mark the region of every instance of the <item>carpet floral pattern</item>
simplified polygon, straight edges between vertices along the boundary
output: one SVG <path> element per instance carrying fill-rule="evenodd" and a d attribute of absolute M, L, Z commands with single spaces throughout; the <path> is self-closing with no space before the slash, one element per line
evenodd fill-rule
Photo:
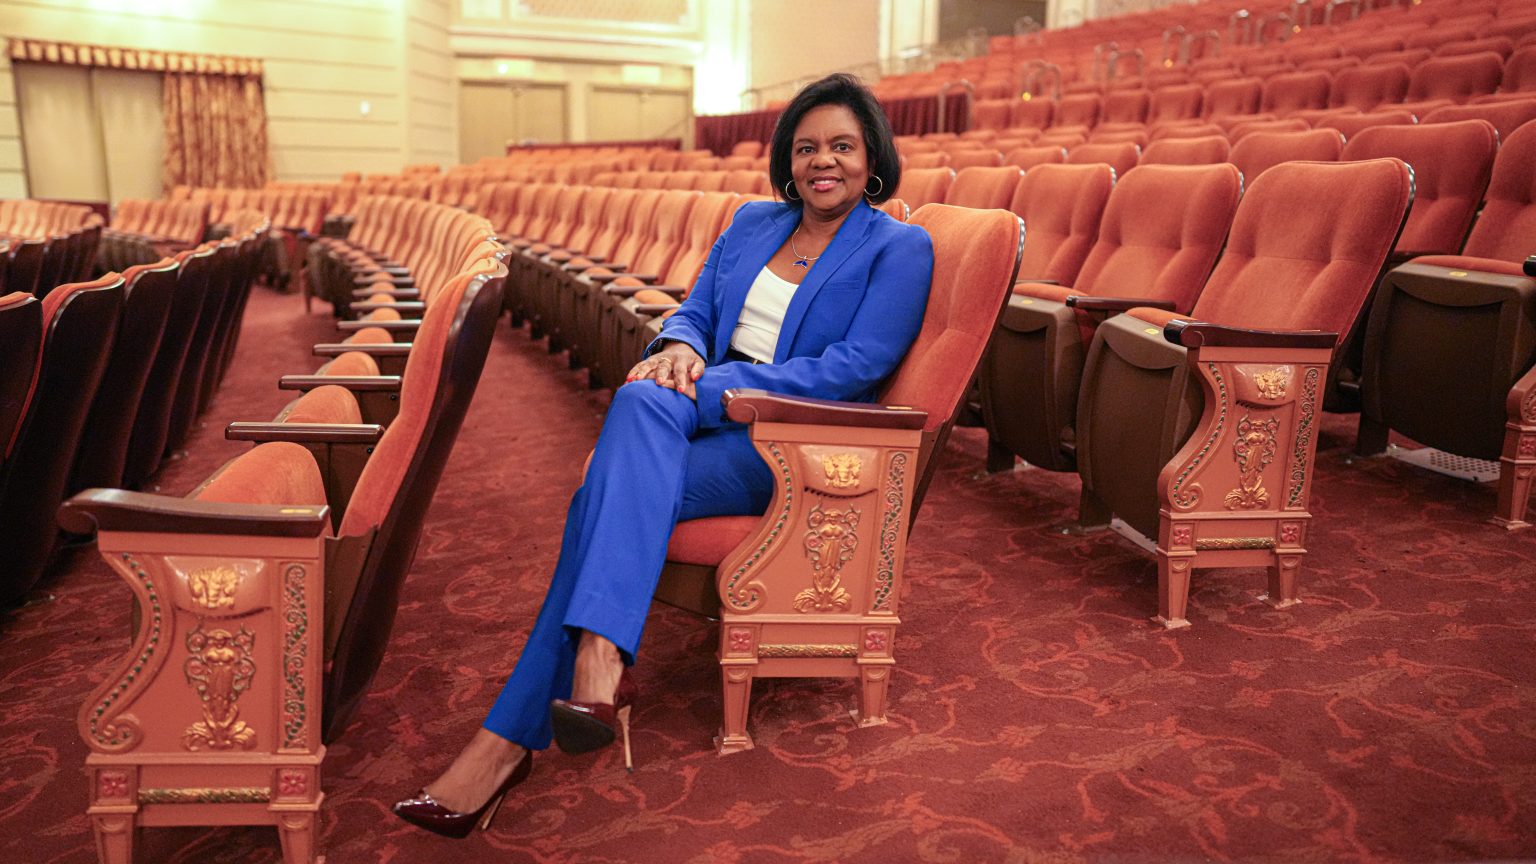
<path fill-rule="evenodd" d="M 751 722 L 758 749 L 721 759 L 709 747 L 718 722 L 719 690 L 710 625 L 669 609 L 653 612 L 641 652 L 633 775 L 615 750 L 581 758 L 546 753 L 488 831 L 455 845 L 394 821 L 388 807 L 435 775 L 473 730 L 512 666 L 555 558 L 565 506 L 601 421 L 605 400 L 525 334 L 502 329 L 430 514 L 384 665 L 353 724 L 329 751 L 321 838 L 330 862 L 885 862 L 1442 861 L 1536 857 L 1536 532 L 1509 534 L 1486 523 L 1494 491 L 1382 459 L 1351 463 L 1352 418 L 1330 417 L 1324 428 L 1300 607 L 1278 612 L 1254 600 L 1265 582 L 1259 570 L 1200 571 L 1193 582 L 1189 630 L 1167 634 L 1149 624 L 1157 578 L 1151 557 L 1114 534 L 1062 535 L 1076 504 L 1077 478 L 1028 469 L 983 478 L 984 438 L 974 430 L 956 431 L 911 539 L 889 726 L 858 730 L 849 718 L 855 687 L 844 681 L 768 680 L 755 685 Z M 0 861 L 89 862 L 94 860 L 75 712 L 128 645 L 128 592 L 89 548 L 68 554 L 29 604 L 0 619 Z M 222 440 L 226 421 L 272 417 L 286 401 L 275 376 L 314 368 L 308 345 L 331 338 L 328 318 L 301 316 L 294 299 L 256 291 L 236 362 L 202 429 L 157 481 L 168 494 L 183 494 L 244 446 Z M 278 861 L 277 839 L 270 829 L 147 829 L 138 860 L 173 864 Z"/>

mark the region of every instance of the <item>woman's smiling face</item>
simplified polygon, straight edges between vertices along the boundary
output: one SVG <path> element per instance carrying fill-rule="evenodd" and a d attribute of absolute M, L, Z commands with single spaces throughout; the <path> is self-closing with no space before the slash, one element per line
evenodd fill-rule
<path fill-rule="evenodd" d="M 868 157 L 862 127 L 854 113 L 843 104 L 827 104 L 808 111 L 797 125 L 792 146 L 791 171 L 797 195 L 803 199 L 805 210 L 822 218 L 833 218 L 849 211 L 863 194 L 869 179 Z"/>

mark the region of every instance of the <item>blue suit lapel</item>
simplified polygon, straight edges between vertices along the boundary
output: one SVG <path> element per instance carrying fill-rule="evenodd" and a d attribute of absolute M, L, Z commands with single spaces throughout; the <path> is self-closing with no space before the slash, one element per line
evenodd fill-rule
<path fill-rule="evenodd" d="M 841 226 L 831 242 L 796 290 L 788 307 L 781 327 L 774 358 L 774 363 L 782 363 L 787 359 L 796 335 L 810 304 L 819 290 L 836 272 L 867 240 L 875 211 L 860 199 Z"/>
<path fill-rule="evenodd" d="M 731 273 L 723 274 L 719 283 L 727 287 L 721 305 L 721 312 L 714 334 L 712 363 L 719 363 L 727 352 L 747 295 L 757 276 L 799 223 L 799 211 L 784 207 L 764 226 L 761 241 L 744 250 L 735 263 Z"/>

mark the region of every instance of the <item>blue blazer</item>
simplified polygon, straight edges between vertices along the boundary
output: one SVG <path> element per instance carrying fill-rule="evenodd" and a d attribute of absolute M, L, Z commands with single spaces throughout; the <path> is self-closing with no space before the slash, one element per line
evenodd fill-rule
<path fill-rule="evenodd" d="M 695 384 L 701 428 L 728 425 L 720 399 L 728 388 L 758 388 L 786 394 L 846 401 L 873 401 L 880 382 L 894 371 L 917 336 L 924 315 L 933 267 L 932 241 L 922 228 L 900 222 L 860 200 L 794 293 L 781 327 L 773 365 L 724 360 L 750 286 L 799 223 L 800 210 L 778 202 L 751 202 L 740 208 L 729 228 L 717 239 L 694 287 L 645 352 L 649 355 L 665 341 L 685 342 L 707 361 L 706 371 Z"/>

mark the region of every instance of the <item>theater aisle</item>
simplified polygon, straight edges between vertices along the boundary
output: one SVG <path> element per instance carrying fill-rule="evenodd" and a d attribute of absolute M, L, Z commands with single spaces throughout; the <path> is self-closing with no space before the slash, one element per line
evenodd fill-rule
<path fill-rule="evenodd" d="M 1279 613 L 1253 600 L 1264 584 L 1259 571 L 1203 571 L 1194 578 L 1189 630 L 1168 634 L 1148 624 L 1156 583 L 1152 559 L 1111 533 L 1072 538 L 1056 531 L 1076 506 L 1076 476 L 1025 470 L 979 479 L 986 443 L 975 430 L 956 430 L 912 537 L 889 727 L 857 730 L 847 716 L 856 694 L 847 681 L 768 680 L 756 684 L 751 722 L 758 749 L 721 760 L 709 746 L 720 712 L 712 628 L 673 610 L 654 612 L 637 671 L 642 693 L 634 721 L 636 772 L 627 774 L 617 749 L 581 758 L 545 753 L 488 832 L 457 844 L 397 823 L 387 809 L 446 764 L 492 701 L 531 622 L 556 553 L 564 511 L 607 402 L 558 358 L 503 323 L 428 519 L 384 664 L 354 722 L 331 748 L 325 767 L 322 843 L 330 862 L 662 862 L 1335 860 L 1339 861 L 1509 859 L 1536 855 L 1536 686 L 1528 657 L 1536 634 L 1536 532 L 1512 535 L 1484 523 L 1493 492 L 1384 460 L 1344 465 L 1352 421 L 1330 418 L 1323 431 L 1302 606 Z M 56 597 L 0 618 L 0 861 L 94 862 L 75 712 L 128 646 L 128 591 L 88 549 L 42 583 Z M 288 400 L 275 378 L 319 366 L 308 345 L 332 338 L 328 316 L 302 317 L 296 298 L 253 291 L 235 365 L 187 454 L 162 473 L 164 491 L 181 495 L 245 445 L 222 441 L 224 422 L 271 417 Z M 138 860 L 177 864 L 274 862 L 279 845 L 272 829 L 147 829 Z"/>

